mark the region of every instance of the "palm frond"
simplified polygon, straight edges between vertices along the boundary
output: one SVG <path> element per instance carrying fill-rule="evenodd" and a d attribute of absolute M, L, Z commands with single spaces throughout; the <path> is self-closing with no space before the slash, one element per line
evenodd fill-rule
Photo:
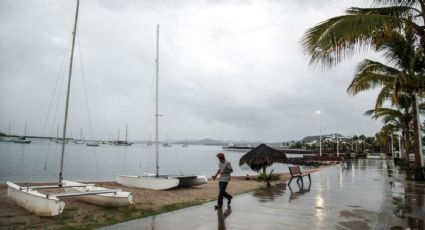
<path fill-rule="evenodd" d="M 401 6 L 396 6 L 392 5 L 392 6 L 385 7 L 365 8 L 353 7 L 349 8 L 346 12 L 350 14 L 363 15 L 367 14 L 382 15 L 386 15 L 395 17 L 404 18 L 411 16 L 414 17 L 414 16 L 422 13 L 419 10 L 414 7 L 408 6 L 409 5 Z"/>
<path fill-rule="evenodd" d="M 373 0 L 373 5 L 378 6 L 408 6 L 413 7 L 419 4 L 418 0 Z"/>
<path fill-rule="evenodd" d="M 385 101 L 391 101 L 391 103 L 393 106 L 396 102 L 393 101 L 392 95 L 392 91 L 390 86 L 386 85 L 381 90 L 376 99 L 375 105 L 375 109 L 381 108 Z"/>
<path fill-rule="evenodd" d="M 360 92 L 378 87 L 384 86 L 392 84 L 396 76 L 400 74 L 400 71 L 396 69 L 373 60 L 366 59 L 359 63 L 356 69 L 356 73 L 351 83 L 347 89 L 347 92 L 350 94 L 355 95 Z"/>
<path fill-rule="evenodd" d="M 396 28 L 400 28 L 403 24 L 402 20 L 396 17 L 385 15 L 368 14 L 364 15 L 360 15 L 350 14 L 329 19 L 308 30 L 307 31 L 302 38 L 301 42 L 304 49 L 304 53 L 310 57 L 310 64 L 313 65 L 320 63 L 324 66 L 331 67 L 348 57 L 351 57 L 356 51 L 360 51 L 365 48 L 369 48 L 373 43 L 373 36 L 379 33 L 382 33 L 384 27 Z"/>
<path fill-rule="evenodd" d="M 376 110 L 377 109 L 372 109 L 365 111 L 364 115 L 367 116 L 373 116 L 375 114 Z"/>

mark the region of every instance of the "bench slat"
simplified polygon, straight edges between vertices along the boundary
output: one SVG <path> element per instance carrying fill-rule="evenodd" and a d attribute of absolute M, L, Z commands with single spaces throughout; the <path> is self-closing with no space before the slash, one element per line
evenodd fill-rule
<path fill-rule="evenodd" d="M 300 166 L 296 166 L 292 167 L 289 167 L 289 169 L 292 177 L 293 176 L 298 176 L 302 175 L 301 171 L 299 167 Z"/>

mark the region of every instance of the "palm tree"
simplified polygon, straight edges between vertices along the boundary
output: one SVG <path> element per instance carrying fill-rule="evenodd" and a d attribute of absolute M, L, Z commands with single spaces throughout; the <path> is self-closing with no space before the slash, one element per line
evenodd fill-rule
<path fill-rule="evenodd" d="M 387 154 L 392 152 L 393 144 L 391 141 L 391 138 L 395 135 L 393 134 L 396 130 L 397 132 L 397 127 L 396 127 L 391 124 L 387 124 L 382 127 L 380 132 L 379 132 L 375 135 L 376 139 L 377 143 L 378 142 L 381 149 L 384 149 L 384 152 Z"/>
<path fill-rule="evenodd" d="M 366 136 L 362 134 L 359 136 L 359 138 L 363 144 L 363 153 L 367 152 L 364 150 L 366 150 L 365 146 L 365 142 Z"/>
<path fill-rule="evenodd" d="M 357 156 L 358 152 L 358 143 L 359 137 L 356 135 L 354 135 L 351 140 L 352 140 L 353 146 L 353 150 Z M 354 143 L 355 145 L 355 151 L 354 148 Z"/>
<path fill-rule="evenodd" d="M 423 0 L 375 0 L 376 5 L 384 7 L 362 8 L 353 7 L 347 10 L 347 15 L 336 17 L 323 22 L 307 31 L 302 40 L 305 53 L 311 57 L 310 64 L 320 63 L 326 66 L 331 67 L 362 48 L 372 47 L 379 51 L 385 51 L 385 57 L 394 67 L 387 66 L 379 62 L 366 59 L 358 66 L 356 75 L 348 91 L 353 94 L 372 88 L 383 87 L 377 99 L 377 108 L 383 103 L 382 99 L 388 96 L 389 91 L 392 91 L 393 103 L 397 100 L 399 94 L 404 91 L 415 99 L 412 107 L 414 132 L 415 162 L 420 166 L 419 130 L 416 106 L 416 94 L 425 88 L 424 79 L 424 64 L 425 32 L 422 25 L 425 21 L 425 5 Z"/>
<path fill-rule="evenodd" d="M 423 54 L 422 52 L 417 50 L 415 46 L 416 41 L 416 37 L 412 30 L 408 30 L 403 34 L 396 32 L 391 32 L 386 41 L 382 41 L 380 44 L 376 44 L 377 51 L 383 51 L 388 62 L 395 66 L 389 66 L 379 62 L 367 59 L 363 61 L 358 65 L 355 77 L 346 91 L 354 95 L 362 91 L 379 86 L 382 88 L 376 101 L 375 110 L 381 107 L 384 102 L 389 99 L 393 105 L 399 104 L 398 108 L 403 110 L 407 120 L 407 124 L 404 124 L 405 130 L 405 135 L 408 135 L 409 123 L 412 120 L 414 129 L 417 130 L 417 123 L 415 97 L 415 92 L 420 84 L 420 80 L 416 74 L 421 71 L 419 61 Z M 421 164 L 419 152 L 415 151 L 415 161 L 418 166 Z M 414 134 L 415 144 L 418 143 L 419 135 Z M 386 115 L 389 110 L 380 110 Z M 420 148 L 416 145 L 415 150 Z"/>
<path fill-rule="evenodd" d="M 382 108 L 377 108 L 379 109 L 374 109 L 366 111 L 365 115 L 368 115 L 375 119 L 381 118 L 385 125 L 391 125 L 393 131 L 401 131 L 403 142 L 403 148 L 405 149 L 405 153 L 400 150 L 404 159 L 407 160 L 410 158 L 408 157 L 410 146 L 410 131 L 409 127 L 411 120 L 410 112 L 405 108 L 404 113 L 402 109 Z"/>

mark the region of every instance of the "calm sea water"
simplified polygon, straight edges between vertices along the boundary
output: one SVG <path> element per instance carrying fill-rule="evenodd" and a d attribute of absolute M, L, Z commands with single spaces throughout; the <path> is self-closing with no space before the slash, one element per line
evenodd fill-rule
<path fill-rule="evenodd" d="M 142 173 L 155 173 L 155 147 L 142 144 L 135 144 L 128 146 L 99 145 L 99 147 L 88 147 L 84 145 L 75 144 L 70 142 L 66 145 L 64 165 L 64 179 L 79 181 L 115 181 L 115 174 L 127 174 L 136 175 Z M 47 140 L 33 140 L 31 144 L 18 144 L 10 142 L 0 142 L 0 184 L 7 181 L 20 182 L 53 182 L 57 180 L 59 171 L 61 145 Z M 222 150 L 220 146 L 190 146 L 186 148 L 174 144 L 172 147 L 160 147 L 159 165 L 161 174 L 195 174 L 211 176 L 216 172 L 218 165 L 216 154 Z M 234 175 L 255 174 L 246 166 L 239 167 L 239 159 L 246 152 L 225 152 L 227 158 L 231 163 L 234 169 Z M 287 171 L 287 165 L 281 164 L 275 164 L 270 168 L 280 172 Z"/>

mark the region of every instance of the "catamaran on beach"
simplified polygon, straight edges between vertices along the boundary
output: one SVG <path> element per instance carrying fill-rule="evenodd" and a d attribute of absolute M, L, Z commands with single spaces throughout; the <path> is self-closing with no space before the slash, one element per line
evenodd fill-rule
<path fill-rule="evenodd" d="M 21 186 L 11 182 L 7 182 L 8 190 L 8 197 L 18 205 L 39 216 L 53 216 L 60 215 L 63 211 L 66 203 L 60 200 L 61 197 L 76 197 L 88 203 L 91 203 L 96 205 L 118 207 L 131 205 L 134 201 L 130 192 L 125 192 L 120 189 L 107 189 L 102 187 L 98 187 L 93 184 L 86 184 L 64 180 L 63 171 L 65 150 L 66 142 L 62 141 L 59 180 L 56 185 L 40 186 Z M 66 139 L 66 135 L 69 103 L 71 79 L 72 76 L 73 58 L 77 28 L 79 8 L 79 0 L 77 0 L 71 52 L 69 69 L 67 94 L 66 96 L 65 113 L 62 140 L 67 140 Z M 63 188 L 66 193 L 51 193 L 46 194 L 39 192 L 40 189 Z"/>

